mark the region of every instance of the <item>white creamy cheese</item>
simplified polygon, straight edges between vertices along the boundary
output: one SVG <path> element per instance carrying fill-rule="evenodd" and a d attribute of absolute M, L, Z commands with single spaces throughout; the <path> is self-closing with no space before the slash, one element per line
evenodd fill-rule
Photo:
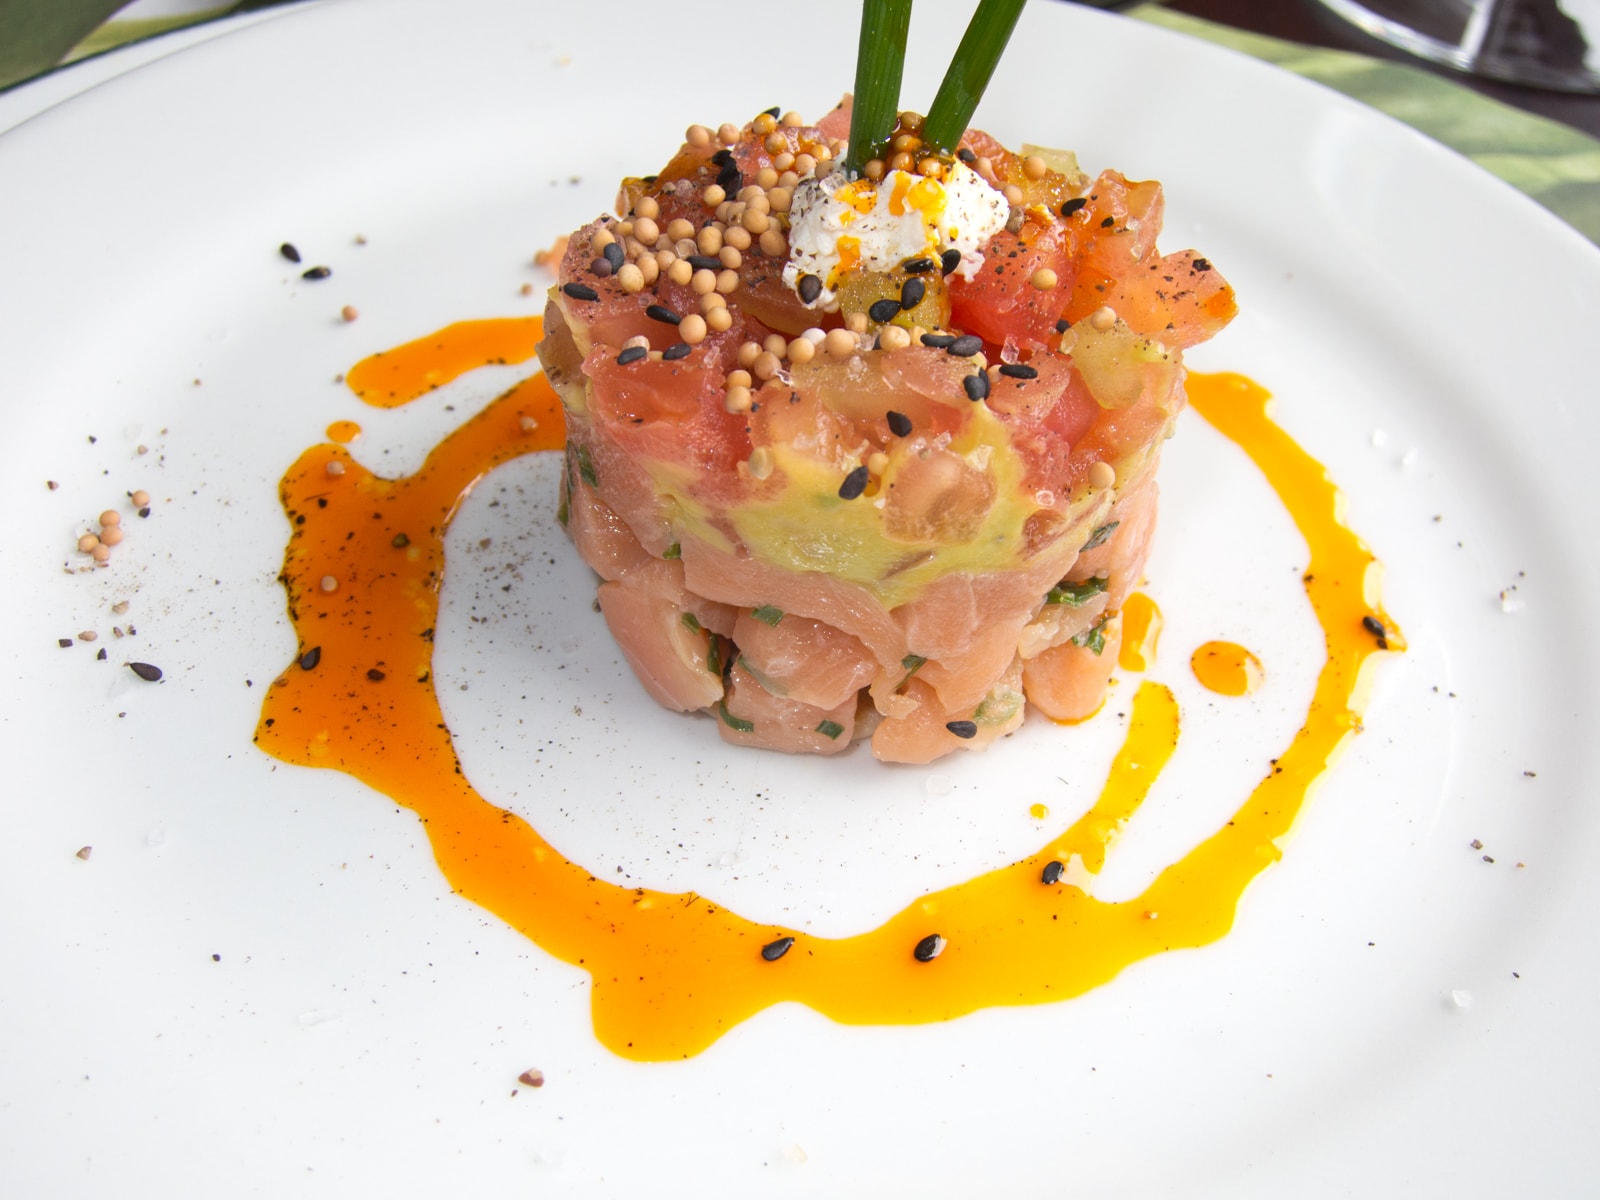
<path fill-rule="evenodd" d="M 876 183 L 864 177 L 851 181 L 842 172 L 801 181 L 793 196 L 789 217 L 789 260 L 783 272 L 784 283 L 795 288 L 801 275 L 815 275 L 824 286 L 810 307 L 832 310 L 836 305 L 835 290 L 847 269 L 888 271 L 908 258 L 925 255 L 937 258 L 949 247 L 961 251 L 962 260 L 957 272 L 970 280 L 984 260 L 979 248 L 1004 227 L 1011 211 L 1006 198 L 963 163 L 953 163 L 943 181 L 895 170 Z"/>

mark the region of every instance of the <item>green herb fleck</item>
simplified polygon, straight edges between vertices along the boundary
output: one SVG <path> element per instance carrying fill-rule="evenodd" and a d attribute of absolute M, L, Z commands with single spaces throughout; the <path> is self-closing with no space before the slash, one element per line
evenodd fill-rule
<path fill-rule="evenodd" d="M 1063 580 L 1046 595 L 1045 603 L 1065 605 L 1069 607 L 1081 607 L 1095 596 L 1105 593 L 1108 588 L 1108 581 L 1102 577 L 1093 577 L 1088 580 L 1074 583 Z"/>
<path fill-rule="evenodd" d="M 681 558 L 681 544 L 676 541 L 667 547 L 663 554 L 663 559 L 672 560 Z"/>
<path fill-rule="evenodd" d="M 587 448 L 581 445 L 576 447 L 575 453 L 580 474 L 584 481 L 592 488 L 598 488 L 598 477 L 590 455 Z"/>
<path fill-rule="evenodd" d="M 701 624 L 693 613 L 687 612 L 683 612 L 680 617 L 681 623 L 692 632 L 699 633 L 702 629 Z"/>
<path fill-rule="evenodd" d="M 772 627 L 776 627 L 781 621 L 785 615 L 784 611 L 770 605 L 764 605 L 752 610 L 751 617 Z"/>
<path fill-rule="evenodd" d="M 728 726 L 736 731 L 744 733 L 754 733 L 755 727 L 753 722 L 733 716 L 727 709 L 726 700 L 718 701 L 718 708 L 721 718 Z"/>
<path fill-rule="evenodd" d="M 1107 642 L 1103 630 L 1107 617 L 1102 617 L 1094 625 L 1073 637 L 1070 642 L 1076 646 L 1088 649 L 1098 657 L 1103 651 Z"/>
<path fill-rule="evenodd" d="M 823 734 L 831 739 L 836 739 L 845 731 L 843 726 L 831 720 L 825 719 L 820 722 L 815 731 Z"/>
<path fill-rule="evenodd" d="M 720 638 L 713 633 L 709 640 L 709 646 L 707 656 L 707 669 L 714 675 L 720 677 L 723 672 L 723 665 L 720 646 Z"/>
<path fill-rule="evenodd" d="M 1103 544 L 1120 523 L 1119 521 L 1112 521 L 1093 530 L 1088 541 L 1080 548 L 1080 552 L 1091 550 Z"/>

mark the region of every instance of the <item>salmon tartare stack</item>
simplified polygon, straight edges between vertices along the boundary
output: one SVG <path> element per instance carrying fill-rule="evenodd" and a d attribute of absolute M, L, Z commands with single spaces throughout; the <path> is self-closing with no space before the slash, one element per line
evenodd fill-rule
<path fill-rule="evenodd" d="M 623 181 L 616 211 L 572 233 L 548 302 L 540 360 L 563 402 L 569 430 L 558 517 L 595 573 L 603 618 L 646 692 L 668 709 L 709 714 L 728 742 L 791 752 L 834 754 L 865 738 L 884 762 L 924 763 L 954 751 L 981 749 L 1020 726 L 1029 704 L 1053 721 L 1079 721 L 1100 707 L 1118 653 L 1121 605 L 1140 579 L 1155 526 L 1159 452 L 1185 402 L 1182 351 L 1216 334 L 1236 313 L 1232 289 L 1196 251 L 1160 254 L 1161 185 L 1081 172 L 1072 154 L 1027 148 L 1015 153 L 974 129 L 948 154 L 923 144 L 921 117 L 903 112 L 883 151 L 853 172 L 843 167 L 851 115 L 846 103 L 815 124 L 772 109 L 742 125 L 696 126 L 659 174 Z"/>

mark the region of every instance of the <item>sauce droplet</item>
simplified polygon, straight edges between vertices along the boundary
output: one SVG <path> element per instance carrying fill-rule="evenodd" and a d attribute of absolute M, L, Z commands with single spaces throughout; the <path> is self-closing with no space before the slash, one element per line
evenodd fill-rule
<path fill-rule="evenodd" d="M 1263 676 L 1263 668 L 1258 658 L 1243 646 L 1228 641 L 1208 641 L 1197 648 L 1191 658 L 1191 668 L 1201 684 L 1213 692 L 1230 696 L 1241 696 L 1253 692 L 1259 685 Z"/>
<path fill-rule="evenodd" d="M 341 444 L 349 444 L 361 436 L 362 428 L 358 423 L 348 420 L 340 420 L 330 423 L 325 432 L 329 440 Z"/>
<path fill-rule="evenodd" d="M 1047 818 L 1050 810 L 1047 806 L 1041 803 L 1036 803 L 1030 806 L 1029 813 L 1034 820 L 1043 820 Z"/>

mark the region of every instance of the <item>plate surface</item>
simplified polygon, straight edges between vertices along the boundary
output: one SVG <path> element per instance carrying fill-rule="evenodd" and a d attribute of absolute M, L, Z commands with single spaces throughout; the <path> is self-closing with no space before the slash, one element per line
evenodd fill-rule
<path fill-rule="evenodd" d="M 588 980 L 448 891 L 414 818 L 345 776 L 278 765 L 250 745 L 262 690 L 295 650 L 276 577 L 287 532 L 275 489 L 283 470 L 337 418 L 359 421 L 358 459 L 395 475 L 526 369 L 486 368 L 403 410 L 368 410 L 333 380 L 361 357 L 465 317 L 537 314 L 545 285 L 531 252 L 610 205 L 616 179 L 664 161 L 689 121 L 740 120 L 773 103 L 819 114 L 849 82 L 855 6 L 814 5 L 802 68 L 721 80 L 624 32 L 659 27 L 661 12 L 627 0 L 607 20 L 502 1 L 352 0 L 293 11 L 104 84 L 0 137 L 0 319 L 6 350 L 4 610 L 12 646 L 0 718 L 9 755 L 1 845 L 0 1172 L 18 1194 L 263 1195 L 524 1187 L 556 1195 L 1012 1194 L 1027 1186 L 1091 1194 L 1257 1196 L 1568 1190 L 1594 1173 L 1596 1039 L 1588 1023 L 1600 962 L 1591 933 L 1596 642 L 1583 617 L 1599 581 L 1585 539 L 1600 509 L 1584 450 L 1600 433 L 1583 367 L 1600 253 L 1530 202 L 1412 131 L 1301 80 L 1162 30 L 1065 6 L 1033 4 L 978 122 L 1007 141 L 1076 147 L 1082 163 L 1167 183 L 1167 249 L 1197 244 L 1236 284 L 1244 314 L 1192 367 L 1246 372 L 1277 393 L 1279 419 L 1345 489 L 1351 521 L 1388 567 L 1384 598 L 1412 649 L 1379 665 L 1366 722 L 1220 944 L 1146 961 L 1082 999 L 907 1028 L 842 1027 L 793 1004 L 761 1013 L 688 1062 L 638 1065 L 604 1051 L 589 1027 Z M 867 928 L 920 894 L 1035 851 L 1090 803 L 1123 731 L 1119 702 L 1073 731 L 1032 723 L 1005 747 L 916 771 L 885 771 L 860 751 L 820 764 L 726 749 L 708 723 L 660 713 L 642 696 L 589 605 L 590 581 L 553 525 L 554 466 L 548 455 L 506 465 L 481 484 L 453 527 L 435 671 L 469 777 L 596 873 L 709 896 L 755 917 L 832 935 Z M 1163 528 L 1146 587 L 1168 617 L 1154 678 L 1172 685 L 1184 710 L 1184 742 L 1103 875 L 1101 894 L 1128 894 L 1230 813 L 1298 725 L 1321 654 L 1299 580 L 1306 549 L 1244 456 L 1192 414 L 1166 454 Z M 1188 673 L 1189 651 L 1210 637 L 1243 641 L 1267 664 L 1267 685 L 1246 701 L 1211 696 Z M 956 4 L 919 5 L 905 97 L 924 105 L 967 14 Z M 155 498 L 107 570 L 73 573 L 75 535 L 138 487 Z M 287 239 L 334 276 L 307 283 L 275 251 Z M 162 666 L 159 687 L 133 678 L 130 658 Z M 548 1083 L 512 1094 L 529 1066 Z"/>

